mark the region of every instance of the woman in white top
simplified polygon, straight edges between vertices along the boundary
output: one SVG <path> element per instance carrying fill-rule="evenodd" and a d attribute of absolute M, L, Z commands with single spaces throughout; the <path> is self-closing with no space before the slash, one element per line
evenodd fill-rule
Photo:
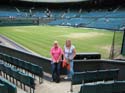
<path fill-rule="evenodd" d="M 70 66 L 70 70 L 66 72 L 69 72 L 67 73 L 68 75 L 69 76 L 64 78 L 66 79 L 71 78 L 74 73 L 73 68 L 73 60 L 76 55 L 76 51 L 75 46 L 71 44 L 71 40 L 66 40 L 66 43 L 64 47 L 64 60 L 66 60 L 66 61 Z"/>

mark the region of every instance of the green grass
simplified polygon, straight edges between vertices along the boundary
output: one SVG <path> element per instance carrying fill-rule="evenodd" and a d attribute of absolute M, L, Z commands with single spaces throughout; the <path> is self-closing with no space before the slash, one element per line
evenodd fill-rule
<path fill-rule="evenodd" d="M 108 58 L 112 42 L 113 32 L 111 31 L 102 30 L 92 29 L 80 28 L 62 27 L 43 26 L 42 26 L 17 26 L 13 27 L 0 27 L 0 34 L 4 35 L 22 45 L 39 54 L 43 56 L 50 57 L 49 51 L 50 53 L 50 48 L 52 47 L 53 43 L 54 40 L 58 40 L 61 47 L 63 48 L 66 39 L 71 39 L 73 44 L 74 45 L 75 45 L 77 52 L 97 52 L 101 53 L 103 58 Z M 122 36 L 121 38 L 122 33 L 118 32 L 117 33 L 117 37 L 119 38 L 117 41 L 117 45 L 120 46 L 121 44 Z"/>

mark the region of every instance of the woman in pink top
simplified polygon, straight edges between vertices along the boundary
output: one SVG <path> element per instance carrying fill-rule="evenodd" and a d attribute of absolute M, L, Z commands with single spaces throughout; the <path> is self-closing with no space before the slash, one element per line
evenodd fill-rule
<path fill-rule="evenodd" d="M 59 62 L 63 59 L 61 59 L 62 57 L 63 51 L 59 46 L 58 41 L 54 41 L 53 47 L 51 48 L 50 52 L 52 60 L 51 65 L 52 63 L 52 77 L 53 81 L 58 82 L 56 83 L 60 82 L 60 66 L 61 62 Z"/>

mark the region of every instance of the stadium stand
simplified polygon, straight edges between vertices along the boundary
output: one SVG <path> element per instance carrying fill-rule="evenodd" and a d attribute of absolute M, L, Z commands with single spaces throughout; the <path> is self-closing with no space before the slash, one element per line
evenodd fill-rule
<path fill-rule="evenodd" d="M 69 19 L 64 19 L 53 21 L 47 24 L 52 25 L 56 25 L 69 26 L 77 27 L 84 26 L 90 23 L 96 19 L 93 18 L 73 18 Z"/>
<path fill-rule="evenodd" d="M 101 93 L 124 93 L 125 91 L 125 81 L 114 81 L 112 82 L 107 82 L 99 83 L 85 84 L 81 85 L 80 92 L 78 93 L 100 93 L 101 90 Z"/>
<path fill-rule="evenodd" d="M 98 10 L 82 10 L 79 14 L 79 9 L 73 11 L 69 9 L 60 11 L 57 9 L 51 10 L 51 7 L 47 13 L 48 9 L 25 8 L 24 7 L 20 9 L 12 7 L 9 9 L 10 8 L 4 9 L 0 9 L 0 26 L 9 25 L 27 25 L 25 24 L 32 25 L 39 25 L 40 20 L 43 21 L 43 19 L 54 19 L 49 21 L 45 22 L 45 24 L 52 25 L 68 26 L 77 27 L 100 28 L 99 29 L 120 30 L 125 24 L 125 9 L 117 8 L 109 11 L 104 9 Z M 71 81 L 71 93 L 73 90 L 73 85 L 81 84 L 81 87 L 79 93 L 110 93 L 124 93 L 125 91 L 125 81 L 117 81 L 119 72 L 120 72 L 120 75 L 119 74 L 120 79 L 124 79 L 125 75 L 121 75 L 122 74 L 123 74 L 125 70 L 123 66 L 125 64 L 122 62 L 116 61 L 114 60 L 110 63 L 109 60 L 102 61 L 101 59 L 101 55 L 97 53 L 93 54 L 77 54 L 75 59 L 74 62 L 75 66 L 74 67 L 74 71 L 79 71 L 74 74 Z M 42 65 L 50 74 L 50 60 L 49 60 L 45 58 L 41 58 L 31 55 L 29 55 L 25 53 L 17 53 L 18 55 L 14 52 L 9 53 L 14 55 L 12 56 L 6 54 L 0 53 L 0 62 L 1 60 L 0 67 L 1 75 L 5 78 L 9 80 L 14 83 L 15 83 L 16 80 L 16 85 L 18 85 L 18 81 L 20 82 L 21 88 L 25 89 L 25 85 L 29 86 L 30 88 L 30 93 L 32 88 L 34 93 L 35 85 L 35 76 L 39 76 L 39 81 L 41 84 L 43 77 L 43 70 Z M 3 93 L 9 93 L 11 90 L 11 93 L 17 93 L 16 87 L 11 84 L 10 84 L 5 80 L 0 78 L 0 92 Z M 116 68 L 117 67 L 121 69 L 109 69 L 108 67 L 112 68 Z M 25 60 L 27 59 L 32 60 L 32 62 L 28 61 Z M 4 53 L 5 52 L 10 52 L 5 49 Z M 108 68 L 104 70 L 100 70 L 103 68 Z M 101 60 L 92 60 L 94 59 L 99 59 Z M 98 81 L 102 81 L 99 84 Z M 0 51 L 3 51 L 2 48 Z M 22 56 L 23 60 L 21 58 Z M 34 62 L 37 61 L 36 63 Z M 7 83 L 4 82 L 6 81 Z M 87 84 L 90 83 L 92 84 Z"/>
<path fill-rule="evenodd" d="M 4 84 L 0 84 L 0 93 L 8 93 L 8 90 L 7 90 L 5 85 Z"/>
<path fill-rule="evenodd" d="M 72 75 L 71 85 L 71 91 L 73 91 L 73 86 L 72 85 L 81 84 L 92 82 L 102 81 L 117 80 L 118 79 L 118 75 L 119 69 L 108 69 L 106 70 L 101 70 L 93 71 L 79 72 L 75 72 L 73 76 Z"/>
<path fill-rule="evenodd" d="M 32 90 L 31 89 L 33 89 L 33 93 L 34 93 L 35 85 L 35 83 L 34 78 L 29 75 L 24 74 L 26 73 L 20 72 L 20 71 L 16 69 L 11 67 L 8 65 L 1 63 L 0 64 L 0 71 L 4 73 L 3 74 L 4 78 L 8 79 L 8 75 L 9 77 L 10 82 L 12 77 L 13 81 L 13 83 L 16 81 L 16 85 L 18 85 L 18 83 L 17 81 L 19 81 L 22 89 L 22 87 L 23 83 L 24 85 L 24 91 L 25 89 L 25 85 L 29 86 L 30 87 L 30 93 L 32 93 Z M 12 93 L 14 93 L 13 91 Z"/>
<path fill-rule="evenodd" d="M 125 22 L 125 18 L 99 18 L 98 20 L 91 23 L 87 25 L 87 27 L 91 27 L 96 28 L 94 27 L 98 28 L 105 29 L 117 30 L 121 28 Z"/>
<path fill-rule="evenodd" d="M 104 16 L 107 17 L 112 18 L 113 17 L 120 18 L 124 18 L 125 16 L 125 10 L 119 10 L 117 11 L 112 11 L 114 12 L 107 14 L 109 15 Z"/>
<path fill-rule="evenodd" d="M 101 10 L 103 11 L 92 11 L 85 13 L 81 14 L 81 17 L 98 17 L 96 18 L 101 17 L 105 17 L 109 12 L 105 10 L 106 11 Z"/>
<path fill-rule="evenodd" d="M 96 11 L 98 10 L 94 11 L 95 10 L 88 12 L 84 12 L 80 13 L 80 14 L 79 18 L 77 15 L 79 14 L 77 12 L 76 14 L 74 13 L 75 16 L 71 16 L 71 15 L 73 12 L 72 13 L 70 12 L 64 15 L 66 15 L 69 17 L 64 17 L 64 19 L 58 19 L 47 24 L 52 25 L 61 25 L 66 26 L 81 27 L 87 27 L 92 28 L 90 27 L 102 29 L 116 30 L 120 30 L 121 27 L 123 27 L 125 18 L 125 11 L 124 9 L 120 9 L 116 11 L 114 10 L 115 11 L 111 10 L 113 11 L 104 10 L 100 10 Z"/>
<path fill-rule="evenodd" d="M 7 80 L 1 77 L 0 78 L 0 93 L 17 93 L 17 89 L 16 86 L 11 83 Z"/>
<path fill-rule="evenodd" d="M 47 24 L 50 25 L 62 25 L 66 23 L 67 23 L 67 19 L 62 19 L 60 20 L 56 20 L 49 23 Z"/>
<path fill-rule="evenodd" d="M 1 54 L 0 52 L 0 58 L 5 64 L 5 62 L 11 65 L 16 67 L 17 68 L 21 68 L 18 70 L 24 71 L 25 69 L 25 72 L 31 73 L 35 79 L 35 75 L 37 75 L 39 78 L 39 83 L 42 83 L 43 81 L 43 71 L 42 67 L 39 66 L 31 63 L 29 62 L 23 61 L 25 60 L 18 59 L 14 57 L 4 54 Z"/>
<path fill-rule="evenodd" d="M 91 9 L 88 11 L 83 9 L 83 8 L 76 9 L 74 10 L 69 8 L 67 9 L 60 9 L 38 8 L 33 7 L 29 8 L 23 7 L 7 7 L 7 9 L 3 7 L 0 7 L 0 24 L 1 26 L 6 25 L 36 25 L 43 24 L 43 23 L 39 23 L 42 22 L 44 18 L 45 20 L 49 18 L 50 20 L 50 21 L 44 22 L 44 24 L 52 25 L 70 26 L 77 27 L 84 27 L 95 28 L 104 29 L 115 30 L 119 30 L 123 27 L 125 23 L 124 24 L 125 18 L 125 9 L 121 6 L 119 7 L 118 5 L 118 7 L 110 9 L 111 10 L 105 9 Z M 48 16 L 48 12 L 49 14 L 51 16 Z M 52 20 L 50 19 L 54 19 L 56 20 Z M 81 12 L 79 12 L 80 10 L 81 9 Z M 8 20 L 3 20 L 6 19 Z"/>
<path fill-rule="evenodd" d="M 72 24 L 68 26 L 80 27 L 81 25 L 81 27 L 84 26 L 85 26 L 90 23 L 94 21 L 95 20 L 97 19 L 91 18 L 73 18 L 69 20 L 68 21 L 66 25 L 70 24 Z"/>

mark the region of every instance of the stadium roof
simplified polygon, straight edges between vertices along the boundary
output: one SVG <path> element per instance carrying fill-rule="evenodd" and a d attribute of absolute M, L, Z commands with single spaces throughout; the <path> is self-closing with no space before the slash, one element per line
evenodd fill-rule
<path fill-rule="evenodd" d="M 77 2 L 90 1 L 88 0 L 19 0 L 22 1 L 33 2 L 37 2 L 50 3 L 66 3 Z"/>

